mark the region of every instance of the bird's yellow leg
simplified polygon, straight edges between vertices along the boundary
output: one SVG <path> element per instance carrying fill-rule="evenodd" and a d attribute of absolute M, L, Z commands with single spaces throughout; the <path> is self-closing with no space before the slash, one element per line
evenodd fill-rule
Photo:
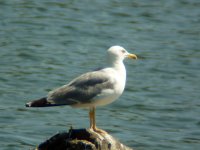
<path fill-rule="evenodd" d="M 97 128 L 96 125 L 96 118 L 95 111 L 95 107 L 91 107 L 93 108 L 90 108 L 90 113 L 89 111 L 90 119 L 90 129 L 91 129 L 96 132 L 98 133 L 102 133 L 104 134 L 108 133 L 103 130 Z"/>
<path fill-rule="evenodd" d="M 89 114 L 90 122 L 90 129 L 93 129 L 93 120 L 94 122 L 93 117 L 93 108 L 90 108 Z"/>

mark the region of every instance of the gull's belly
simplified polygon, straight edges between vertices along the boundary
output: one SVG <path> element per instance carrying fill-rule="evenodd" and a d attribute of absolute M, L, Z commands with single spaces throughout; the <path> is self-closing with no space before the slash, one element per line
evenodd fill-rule
<path fill-rule="evenodd" d="M 81 103 L 71 106 L 74 107 L 81 108 L 85 108 L 94 107 L 107 105 L 111 103 L 116 100 L 117 100 L 117 99 L 121 94 L 120 95 L 112 94 L 111 95 L 103 96 L 101 95 L 97 96 L 93 99 L 92 99 L 90 103 Z"/>

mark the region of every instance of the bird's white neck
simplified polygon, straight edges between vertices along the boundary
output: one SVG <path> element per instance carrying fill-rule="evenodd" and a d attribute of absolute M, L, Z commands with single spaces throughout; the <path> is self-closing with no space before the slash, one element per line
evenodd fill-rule
<path fill-rule="evenodd" d="M 119 77 L 123 79 L 124 80 L 121 80 L 126 82 L 126 71 L 123 61 L 113 61 L 115 62 L 110 62 L 111 67 L 115 69 L 119 75 Z M 125 86 L 125 83 L 124 84 Z"/>

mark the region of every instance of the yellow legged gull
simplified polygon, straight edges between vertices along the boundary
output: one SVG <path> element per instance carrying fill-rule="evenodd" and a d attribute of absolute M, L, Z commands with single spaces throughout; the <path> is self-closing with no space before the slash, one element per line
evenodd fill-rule
<path fill-rule="evenodd" d="M 96 127 L 95 114 L 95 108 L 98 106 L 102 106 L 111 103 L 117 99 L 121 95 L 124 90 L 126 79 L 126 70 L 123 61 L 126 58 L 137 59 L 137 55 L 128 53 L 123 47 L 119 46 L 113 46 L 108 49 L 107 53 L 108 59 L 108 65 L 109 67 L 102 69 L 86 73 L 81 75 L 73 80 L 67 84 L 54 90 L 49 92 L 47 96 L 37 100 L 34 100 L 26 104 L 26 107 L 45 107 L 52 106 L 69 105 L 73 107 L 84 108 L 89 108 L 90 127 L 93 131 L 102 133 L 103 131 Z"/>

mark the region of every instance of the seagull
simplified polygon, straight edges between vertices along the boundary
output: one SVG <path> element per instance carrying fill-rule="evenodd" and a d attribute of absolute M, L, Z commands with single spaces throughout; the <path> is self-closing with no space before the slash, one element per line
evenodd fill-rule
<path fill-rule="evenodd" d="M 76 108 L 89 108 L 90 130 L 99 133 L 104 133 L 104 131 L 96 127 L 96 123 L 95 112 L 97 106 L 103 106 L 111 103 L 118 99 L 122 94 L 124 90 L 126 81 L 126 70 L 123 61 L 125 58 L 137 59 L 136 55 L 130 53 L 120 46 L 111 46 L 107 51 L 107 63 L 108 67 L 101 69 L 85 73 L 74 79 L 69 83 L 49 92 L 45 97 L 35 100 L 26 103 L 25 107 L 47 107 L 54 106 L 69 105 Z"/>

